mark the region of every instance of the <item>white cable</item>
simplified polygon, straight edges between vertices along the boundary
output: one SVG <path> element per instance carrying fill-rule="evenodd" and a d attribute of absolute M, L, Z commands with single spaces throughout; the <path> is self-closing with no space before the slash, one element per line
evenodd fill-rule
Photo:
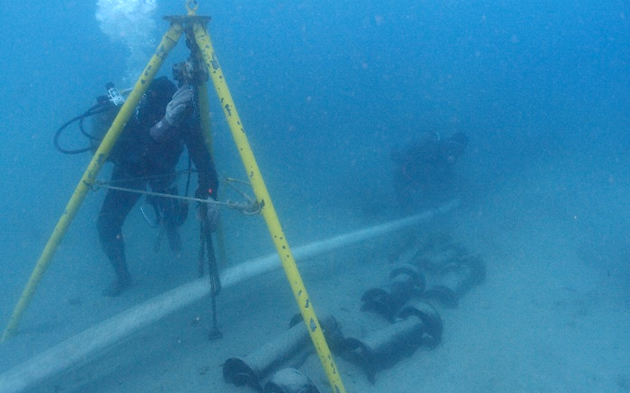
<path fill-rule="evenodd" d="M 34 388 L 54 376 L 90 361 L 128 336 L 172 313 L 208 295 L 210 290 L 207 276 L 174 289 L 147 301 L 92 327 L 0 375 L 0 393 L 15 393 Z M 292 249 L 295 260 L 303 260 L 324 254 L 428 221 L 436 215 L 445 213 L 457 206 L 458 202 L 454 201 L 440 207 L 414 216 L 342 235 Z M 249 261 L 228 269 L 222 275 L 221 282 L 224 289 L 243 281 L 280 267 L 280 262 L 276 253 L 268 256 Z"/>

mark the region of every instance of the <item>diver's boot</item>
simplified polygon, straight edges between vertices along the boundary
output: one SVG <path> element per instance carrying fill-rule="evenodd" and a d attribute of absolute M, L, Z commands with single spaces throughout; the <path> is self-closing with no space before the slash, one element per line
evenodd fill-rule
<path fill-rule="evenodd" d="M 109 297 L 115 297 L 119 295 L 127 288 L 131 285 L 131 277 L 129 273 L 125 261 L 118 261 L 112 262 L 115 272 L 115 277 L 108 287 L 103 290 L 102 295 Z"/>

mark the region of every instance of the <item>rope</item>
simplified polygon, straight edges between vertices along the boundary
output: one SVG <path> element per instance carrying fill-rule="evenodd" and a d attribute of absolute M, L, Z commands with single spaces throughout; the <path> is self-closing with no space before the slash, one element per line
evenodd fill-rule
<path fill-rule="evenodd" d="M 148 181 L 158 179 L 167 179 L 179 176 L 185 174 L 189 175 L 193 173 L 197 173 L 197 170 L 191 169 L 186 170 L 182 170 L 172 173 L 160 174 L 147 176 L 143 176 L 130 178 L 124 178 L 115 180 L 105 181 L 99 181 L 98 184 L 102 186 L 106 185 L 138 180 L 143 181 Z"/>
<path fill-rule="evenodd" d="M 235 202 L 228 199 L 224 202 L 216 201 L 211 198 L 205 199 L 175 195 L 143 190 L 133 189 L 109 185 L 105 183 L 97 181 L 93 187 L 93 190 L 97 190 L 100 188 L 119 191 L 135 193 L 139 194 L 166 198 L 183 200 L 188 201 L 209 204 L 214 204 L 226 207 L 230 209 L 239 211 L 245 215 L 256 215 L 261 213 L 262 206 L 244 194 L 248 201 L 242 202 Z"/>

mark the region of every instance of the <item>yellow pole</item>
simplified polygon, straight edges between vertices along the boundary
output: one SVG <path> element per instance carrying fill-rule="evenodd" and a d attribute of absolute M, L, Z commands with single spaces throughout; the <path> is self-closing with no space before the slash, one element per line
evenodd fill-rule
<path fill-rule="evenodd" d="M 197 44 L 202 52 L 232 134 L 249 178 L 258 201 L 263 206 L 262 214 L 266 222 L 301 313 L 334 393 L 345 393 L 345 389 L 315 313 L 314 308 L 307 293 L 294 259 L 261 174 L 250 146 L 242 124 L 211 43 L 209 35 L 199 23 L 194 23 L 193 28 Z"/>
<path fill-rule="evenodd" d="M 148 87 L 169 53 L 176 44 L 182 33 L 181 25 L 176 24 L 171 26 L 163 37 L 161 42 L 112 124 L 87 168 L 66 207 L 45 247 L 15 308 L 7 326 L 4 331 L 0 343 L 4 341 L 15 333 L 24 312 L 33 297 L 37 287 L 49 265 L 56 250 L 92 185 L 115 143 L 135 109 L 142 96 Z"/>

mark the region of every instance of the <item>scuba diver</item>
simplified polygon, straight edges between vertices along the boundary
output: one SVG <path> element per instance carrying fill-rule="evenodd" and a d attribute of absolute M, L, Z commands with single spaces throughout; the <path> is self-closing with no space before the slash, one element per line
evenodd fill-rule
<path fill-rule="evenodd" d="M 395 165 L 393 178 L 395 192 L 400 206 L 404 211 L 408 212 L 419 205 L 424 205 L 442 201 L 454 187 L 454 167 L 456 162 L 465 152 L 468 142 L 468 138 L 463 132 L 458 132 L 448 137 L 443 139 L 436 133 L 423 132 L 418 139 L 402 150 L 395 150 L 391 152 L 391 158 Z"/>
<path fill-rule="evenodd" d="M 201 199 L 216 199 L 218 183 L 215 167 L 204 141 L 197 113 L 194 109 L 195 93 L 193 86 L 183 83 L 179 89 L 167 77 L 160 77 L 152 82 L 112 150 L 108 158 L 114 165 L 110 184 L 132 190 L 145 191 L 147 186 L 155 193 L 178 195 L 175 169 L 185 145 L 198 173 L 198 186 L 195 196 Z M 139 193 L 109 188 L 98 216 L 97 227 L 101 246 L 114 269 L 115 279 L 102 293 L 106 296 L 117 296 L 131 285 L 131 277 L 127 265 L 122 227 L 127 216 L 140 197 Z M 177 228 L 186 220 L 188 213 L 188 204 L 172 198 L 149 196 L 147 200 L 155 210 L 156 216 L 163 226 L 171 249 L 177 251 L 182 247 Z M 207 202 L 204 217 L 197 217 L 205 222 L 204 227 L 212 233 L 218 225 L 219 211 L 216 204 Z"/>
<path fill-rule="evenodd" d="M 198 187 L 194 195 L 198 202 L 196 215 L 200 225 L 199 276 L 203 275 L 203 261 L 207 258 L 211 282 L 213 302 L 221 287 L 212 237 L 220 221 L 217 198 L 218 186 L 217 172 L 206 142 L 201 122 L 202 114 L 199 105 L 199 97 L 209 77 L 202 54 L 190 44 L 193 40 L 188 39 L 187 46 L 192 51 L 187 60 L 174 64 L 172 70 L 173 79 L 177 85 L 166 77 L 157 78 L 152 81 L 136 107 L 134 113 L 124 127 L 106 159 L 114 164 L 110 181 L 99 185 L 107 190 L 97 221 L 97 229 L 100 243 L 115 272 L 114 280 L 102 293 L 106 296 L 118 296 L 133 283 L 127 265 L 122 227 L 129 213 L 143 194 L 147 194 L 145 200 L 155 213 L 152 219 L 147 215 L 143 205 L 141 209 L 145 219 L 152 227 L 161 227 L 155 249 L 157 251 L 163 234 L 167 237 L 170 248 L 179 252 L 181 245 L 178 229 L 188 217 L 188 195 L 191 173 L 198 172 Z M 55 133 L 53 142 L 58 151 L 65 154 L 78 154 L 90 151 L 94 154 L 126 99 L 112 82 L 105 85 L 108 95 L 97 97 L 97 103 L 82 114 L 67 121 Z M 65 148 L 60 141 L 65 130 L 74 123 L 78 123 L 78 128 L 89 141 L 89 145 L 81 148 Z M 178 197 L 176 168 L 185 146 L 188 152 L 188 175 L 184 197 Z M 256 214 L 259 210 L 258 205 L 248 198 L 246 203 L 223 203 L 249 214 Z M 92 128 L 89 132 L 84 129 L 84 121 L 88 119 L 92 120 Z"/>

